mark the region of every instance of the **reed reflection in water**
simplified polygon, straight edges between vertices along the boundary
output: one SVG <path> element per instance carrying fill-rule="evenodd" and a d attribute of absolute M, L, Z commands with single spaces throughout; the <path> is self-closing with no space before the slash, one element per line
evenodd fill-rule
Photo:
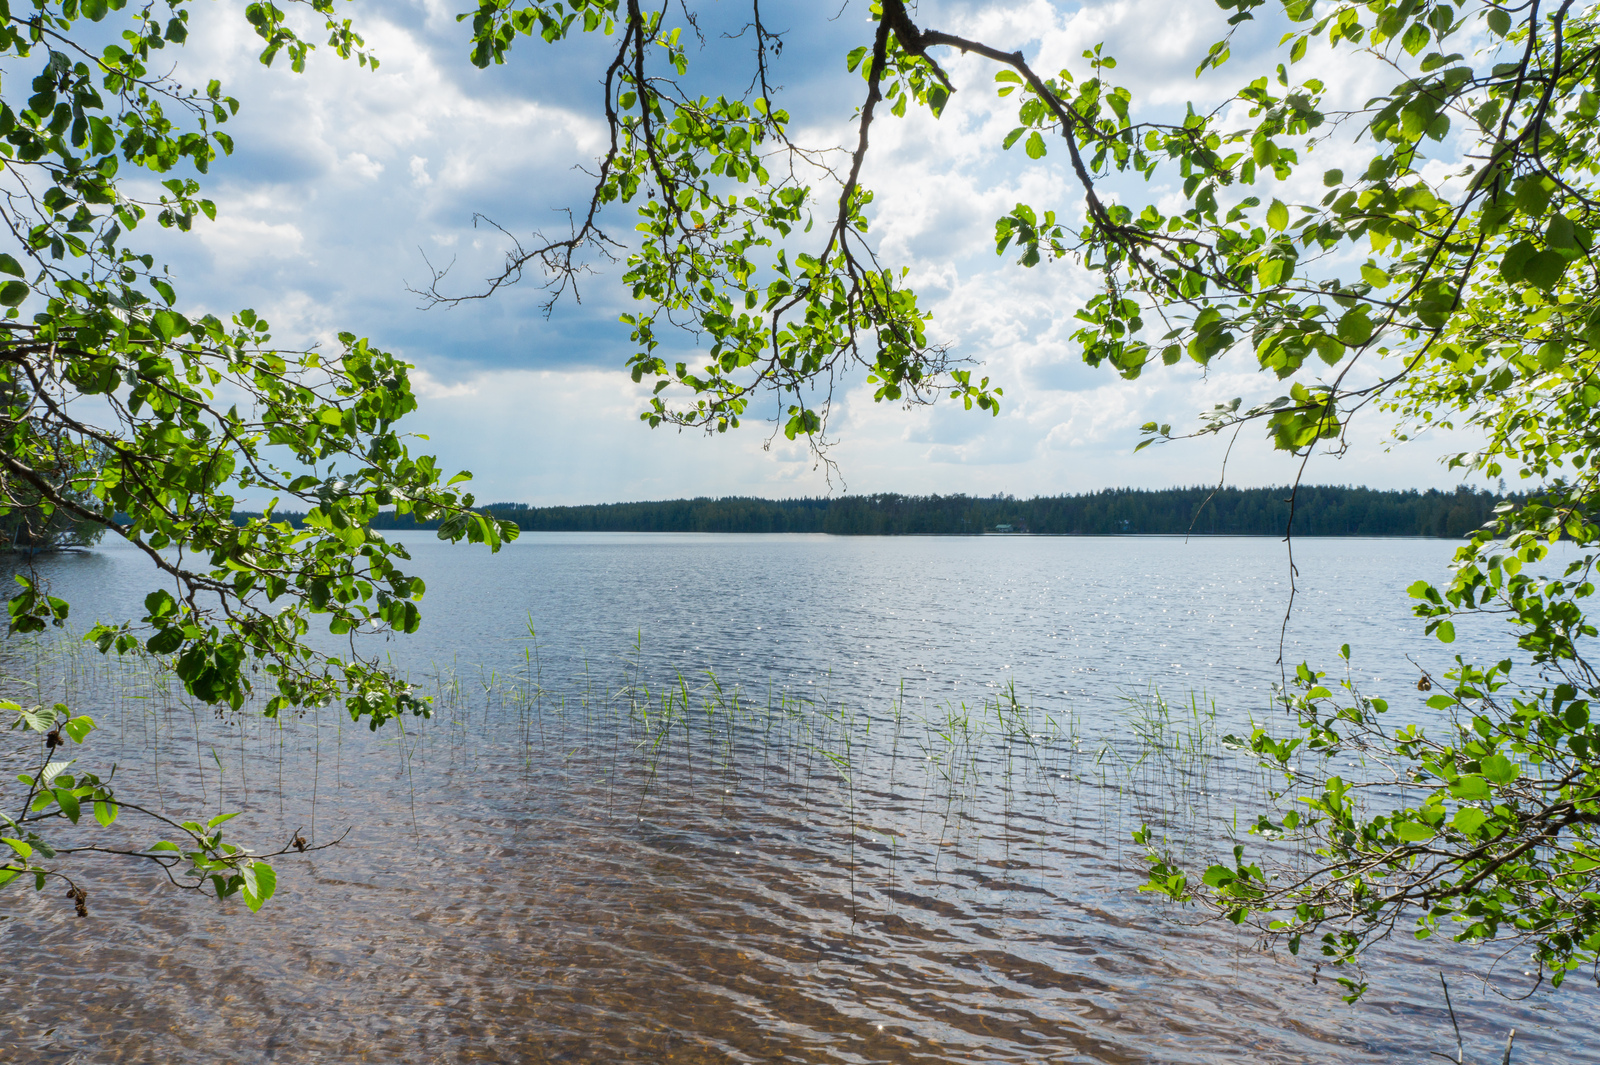
<path fill-rule="evenodd" d="M 642 655 L 554 678 L 531 643 L 513 670 L 444 669 L 416 679 L 437 698 L 437 716 L 373 734 L 330 709 L 276 722 L 189 706 L 150 663 L 108 661 L 75 645 L 9 645 L 8 670 L 43 699 L 65 698 L 101 722 L 86 755 L 118 764 L 117 785 L 191 814 L 244 808 L 241 832 L 266 844 L 302 827 L 319 841 L 351 828 L 341 847 L 280 866 L 279 896 L 262 913 L 177 895 L 146 873 L 112 865 L 90 870 L 92 920 L 76 920 L 58 898 L 7 892 L 1 1053 L 10 1060 L 49 1062 L 664 1062 L 1350 1062 L 1415 1060 L 1452 1043 L 1434 969 L 1447 971 L 1469 1042 L 1484 1050 L 1515 1023 L 1521 1061 L 1592 1061 L 1596 996 L 1576 982 L 1560 995 L 1507 1003 L 1470 979 L 1493 955 L 1410 944 L 1383 951 L 1367 1001 L 1349 1008 L 1330 979 L 1313 985 L 1311 963 L 1258 952 L 1246 934 L 1135 894 L 1139 868 L 1128 833 L 1148 821 L 1195 856 L 1221 843 L 1264 782 L 1220 746 L 1205 702 L 1177 706 L 1143 696 L 1091 731 L 1068 709 L 1045 711 L 1011 688 L 974 703 L 907 700 L 896 691 L 739 691 L 708 676 L 651 675 Z"/>

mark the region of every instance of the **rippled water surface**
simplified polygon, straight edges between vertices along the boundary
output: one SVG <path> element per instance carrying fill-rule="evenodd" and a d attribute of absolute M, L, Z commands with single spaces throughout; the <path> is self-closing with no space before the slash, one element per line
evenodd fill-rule
<path fill-rule="evenodd" d="M 1348 641 L 1362 687 L 1418 714 L 1417 664 L 1441 673 L 1451 654 L 1502 657 L 1503 633 L 1465 629 L 1452 649 L 1421 636 L 1402 591 L 1417 576 L 1443 577 L 1452 545 L 1432 541 L 1298 540 L 1299 589 L 1287 631 L 1288 567 L 1282 543 L 1264 539 L 892 538 L 529 535 L 494 558 L 421 540 L 413 551 L 430 586 L 419 636 L 374 644 L 438 699 L 438 715 L 372 734 L 329 708 L 277 723 L 196 708 L 135 663 L 116 667 L 85 651 L 6 646 L 3 661 L 24 698 L 68 697 L 102 724 L 80 754 L 168 813 L 246 812 L 228 825 L 240 841 L 273 848 L 297 829 L 331 849 L 278 861 L 279 894 L 262 913 L 178 893 L 149 869 L 89 867 L 91 919 L 75 919 L 69 901 L 12 887 L 0 897 L 5 1013 L 0 1016 L 0 1061 L 39 1062 L 1340 1062 L 1419 1061 L 1455 1047 L 1437 976 L 1446 972 L 1471 1059 L 1497 1060 L 1509 1025 L 1518 1029 L 1516 1062 L 1600 1062 L 1600 998 L 1584 980 L 1513 1003 L 1529 985 L 1511 956 L 1483 983 L 1496 953 L 1406 942 L 1384 947 L 1369 968 L 1374 990 L 1350 1007 L 1325 969 L 1263 950 L 1248 934 L 1141 896 L 1131 829 L 1152 820 L 1199 861 L 1260 803 L 1262 781 L 1216 738 L 1267 715 L 1281 636 L 1287 661 L 1328 665 Z M 79 623 L 132 617 L 150 581 L 134 555 L 111 547 L 43 565 Z M 102 837 L 149 839 L 128 814 Z"/>

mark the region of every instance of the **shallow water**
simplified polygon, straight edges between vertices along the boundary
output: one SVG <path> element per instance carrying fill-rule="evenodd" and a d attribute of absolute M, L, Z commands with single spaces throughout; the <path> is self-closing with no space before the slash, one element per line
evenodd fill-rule
<path fill-rule="evenodd" d="M 173 811 L 246 810 L 233 835 L 265 847 L 301 827 L 318 843 L 351 829 L 338 848 L 279 861 L 280 895 L 261 913 L 179 894 L 145 870 L 93 869 L 89 921 L 62 899 L 12 888 L 0 897 L 9 1014 L 0 1022 L 0 1060 L 54 1062 L 278 1061 L 1349 1062 L 1416 1060 L 1454 1044 L 1435 972 L 1446 971 L 1471 1055 L 1487 1060 L 1515 1024 L 1521 1061 L 1600 1061 L 1591 1036 L 1600 1000 L 1582 981 L 1512 1004 L 1472 977 L 1494 954 L 1412 942 L 1383 948 L 1370 969 L 1375 988 L 1355 1007 L 1311 963 L 1261 951 L 1247 934 L 1140 896 L 1131 828 L 1154 819 L 1199 855 L 1259 798 L 1259 780 L 1216 746 L 1216 734 L 1265 714 L 1288 589 L 1282 544 L 1263 540 L 611 536 L 528 536 L 493 559 L 423 541 L 414 550 L 430 588 L 421 635 L 380 646 L 440 698 L 440 714 L 374 735 L 328 709 L 282 723 L 219 719 L 87 654 L 58 657 L 38 676 L 43 695 L 64 691 L 103 725 L 82 754 L 119 766 L 117 783 Z M 1450 650 L 1420 636 L 1400 590 L 1418 576 L 1442 577 L 1451 546 L 1437 541 L 1298 541 L 1299 591 L 1285 658 L 1327 664 L 1348 640 L 1364 687 L 1416 705 L 1410 656 L 1438 673 L 1452 653 L 1500 657 L 1502 634 L 1467 630 Z M 78 621 L 129 616 L 149 584 L 130 553 L 109 549 L 45 566 Z M 1201 688 L 1216 700 L 1217 721 L 1198 734 L 1178 707 L 1158 748 L 1140 741 L 1123 695 L 1154 684 L 1175 699 Z M 1502 991 L 1526 989 L 1509 958 L 1496 969 Z M 681 671 L 687 699 L 662 702 Z"/>

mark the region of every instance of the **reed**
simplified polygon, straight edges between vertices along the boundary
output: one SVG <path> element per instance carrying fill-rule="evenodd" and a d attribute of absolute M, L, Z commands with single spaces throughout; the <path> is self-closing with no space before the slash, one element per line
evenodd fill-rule
<path fill-rule="evenodd" d="M 1218 707 L 1197 692 L 1176 703 L 1154 689 L 1129 694 L 1112 706 L 1035 701 L 1008 675 L 974 700 L 911 698 L 903 681 L 880 695 L 844 689 L 827 673 L 785 686 L 770 678 L 757 688 L 717 674 L 652 667 L 641 632 L 622 656 L 608 660 L 582 655 L 573 676 L 557 677 L 531 621 L 510 668 L 448 660 L 407 679 L 432 702 L 433 714 L 362 739 L 361 752 L 388 747 L 412 843 L 423 845 L 417 802 L 440 781 L 486 779 L 509 756 L 524 780 L 579 771 L 603 779 L 612 816 L 635 823 L 689 809 L 711 809 L 722 819 L 771 805 L 804 810 L 809 821 L 839 838 L 851 899 L 894 895 L 858 880 L 863 854 L 884 851 L 891 881 L 919 862 L 937 872 L 956 854 L 998 848 L 997 861 L 1009 868 L 1040 836 L 1067 826 L 1118 859 L 1134 828 L 1147 824 L 1173 853 L 1194 854 L 1232 839 L 1240 806 L 1257 803 L 1266 787 L 1252 759 L 1229 748 L 1218 731 Z M 314 839 L 328 828 L 327 805 L 373 775 L 363 753 L 352 765 L 340 712 L 325 724 L 324 707 L 269 720 L 251 711 L 218 714 L 193 703 L 174 682 L 166 663 L 149 656 L 103 657 L 74 640 L 34 638 L 7 641 L 0 656 L 0 678 L 28 702 L 62 701 L 97 715 L 122 748 L 107 755 L 127 767 L 128 784 L 148 790 L 162 803 L 192 801 L 276 814 L 278 832 L 308 823 Z M 177 770 L 181 751 L 188 751 L 191 768 Z M 333 801 L 324 796 L 323 776 L 333 782 Z"/>

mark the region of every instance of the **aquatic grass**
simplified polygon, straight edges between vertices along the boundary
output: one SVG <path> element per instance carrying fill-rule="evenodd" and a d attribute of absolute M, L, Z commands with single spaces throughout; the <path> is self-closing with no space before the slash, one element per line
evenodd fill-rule
<path fill-rule="evenodd" d="M 1238 831 L 1231 815 L 1256 786 L 1254 760 L 1229 749 L 1218 732 L 1218 708 L 1200 693 L 1174 703 L 1152 688 L 1097 710 L 1092 728 L 1086 706 L 1034 700 L 1009 676 L 975 699 L 911 697 L 903 681 L 880 693 L 841 689 L 830 674 L 755 685 L 715 672 L 652 668 L 640 633 L 616 659 L 582 655 L 569 678 L 555 674 L 547 648 L 531 625 L 510 666 L 467 664 L 456 655 L 407 679 L 432 702 L 433 715 L 361 741 L 389 748 L 412 841 L 423 846 L 418 809 L 422 775 L 470 788 L 504 751 L 527 779 L 554 771 L 602 780 L 613 815 L 634 823 L 701 809 L 723 820 L 739 817 L 751 801 L 801 810 L 812 829 L 836 839 L 853 911 L 859 897 L 893 905 L 894 883 L 908 868 L 925 867 L 935 876 L 991 847 L 999 868 L 1024 867 L 1041 840 L 1069 822 L 1088 835 L 1082 842 L 1120 860 L 1134 829 L 1147 824 L 1175 851 L 1214 847 Z M 320 707 L 270 720 L 250 712 L 204 713 L 176 687 L 166 663 L 149 655 L 103 658 L 71 640 L 30 640 L 5 643 L 0 674 L 34 702 L 59 698 L 99 713 L 140 765 L 136 782 L 166 801 L 187 801 L 188 793 L 256 810 L 270 803 L 281 831 L 307 822 L 314 837 L 327 825 L 321 781 L 326 772 L 338 797 L 371 771 L 352 772 L 340 711 L 327 723 Z M 889 884 L 860 879 L 863 859 L 881 849 Z M 192 768 L 174 776 L 174 756 L 187 748 Z"/>

